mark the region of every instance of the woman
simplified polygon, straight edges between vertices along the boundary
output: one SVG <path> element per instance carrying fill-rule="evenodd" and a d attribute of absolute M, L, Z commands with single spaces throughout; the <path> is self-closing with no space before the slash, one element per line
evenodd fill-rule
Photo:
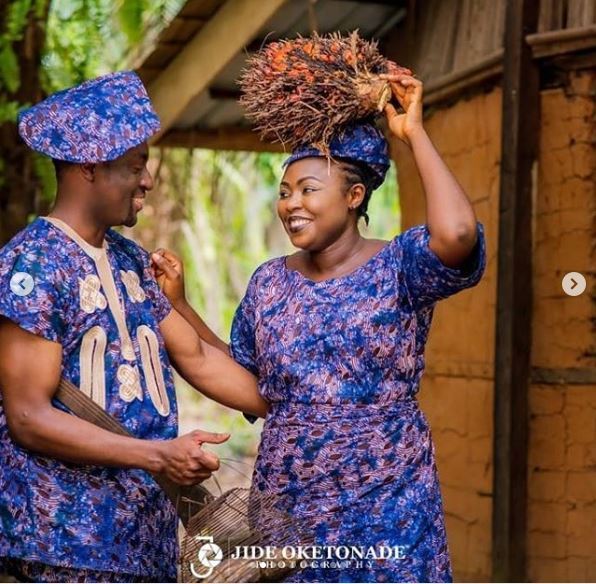
<path fill-rule="evenodd" d="M 233 321 L 230 354 L 258 377 L 261 394 L 269 404 L 253 478 L 254 492 L 283 496 L 293 517 L 310 525 L 320 546 L 392 547 L 392 558 L 355 560 L 350 563 L 318 564 L 301 570 L 292 578 L 301 581 L 451 581 L 451 574 L 440 491 L 430 430 L 415 398 L 424 367 L 424 350 L 435 302 L 478 283 L 485 265 L 484 234 L 467 197 L 429 140 L 422 122 L 422 83 L 408 75 L 387 76 L 395 97 L 406 113 L 399 114 L 390 103 L 385 110 L 391 132 L 411 148 L 425 188 L 428 224 L 411 228 L 390 242 L 364 239 L 358 230 L 359 217 L 364 217 L 372 191 L 381 184 L 389 165 L 386 141 L 372 125 L 358 123 L 331 142 L 331 162 L 313 147 L 298 148 L 286 162 L 277 209 L 290 240 L 300 252 L 264 263 L 254 274 Z M 186 316 L 204 338 L 225 350 L 224 346 L 184 301 L 179 263 L 167 253 L 155 256 L 159 277 L 177 309 Z"/>

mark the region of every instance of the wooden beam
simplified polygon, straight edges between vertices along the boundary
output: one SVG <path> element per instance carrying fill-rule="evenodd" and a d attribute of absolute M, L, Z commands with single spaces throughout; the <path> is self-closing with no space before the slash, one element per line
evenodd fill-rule
<path fill-rule="evenodd" d="M 407 7 L 407 2 L 404 0 L 359 0 L 359 4 L 372 4 L 394 6 L 399 8 L 400 6 Z M 353 3 L 354 0 L 337 0 L 340 1 L 349 2 Z"/>
<path fill-rule="evenodd" d="M 583 52 L 577 52 L 562 54 L 545 59 L 541 62 L 547 63 L 551 66 L 567 71 L 580 70 L 578 69 L 591 70 L 596 69 L 596 51 L 585 51 Z"/>
<path fill-rule="evenodd" d="M 171 127 L 193 99 L 203 91 L 243 47 L 251 41 L 263 26 L 279 9 L 287 0 L 228 0 L 201 29 L 162 73 L 149 84 L 148 91 L 155 108 L 161 119 L 162 129 L 153 139 L 154 144 Z"/>
<path fill-rule="evenodd" d="M 537 30 L 539 4 L 533 0 L 519 0 L 506 3 L 503 72 L 502 138 L 500 178 L 497 307 L 495 353 L 494 418 L 494 447 L 492 580 L 496 582 L 526 582 L 527 451 L 528 447 L 528 395 L 530 380 L 532 297 L 532 167 L 537 157 L 539 121 L 539 73 L 537 63 L 533 61 L 531 48 L 525 37 Z"/>
<path fill-rule="evenodd" d="M 596 372 L 595 368 L 581 367 L 557 368 L 531 367 L 531 384 L 536 385 L 570 385 L 593 386 L 596 392 Z M 427 365 L 425 369 L 425 377 L 430 378 L 442 377 L 474 379 L 493 381 L 494 377 L 493 366 L 487 363 L 473 362 L 455 362 L 448 360 L 436 362 L 436 358 L 431 365 Z"/>
<path fill-rule="evenodd" d="M 444 75 L 425 86 L 424 95 L 424 104 L 430 106 L 457 97 L 463 92 L 472 87 L 479 85 L 492 79 L 499 78 L 502 73 L 503 50 L 499 49 L 498 51 L 484 58 L 479 62 L 455 72 Z"/>
<path fill-rule="evenodd" d="M 554 368 L 532 367 L 532 381 L 534 384 L 549 385 L 576 385 L 595 386 L 596 390 L 596 370 L 592 368 Z"/>
<path fill-rule="evenodd" d="M 593 50 L 596 46 L 596 26 L 588 26 L 580 28 L 552 31 L 527 35 L 526 40 L 532 48 L 532 55 L 535 60 L 542 60 L 539 64 L 542 68 L 554 65 L 566 69 L 582 68 L 586 69 L 593 68 L 596 57 Z M 463 93 L 500 78 L 503 72 L 503 49 L 499 49 L 472 65 L 439 77 L 425 85 L 424 96 L 424 106 L 444 105 L 460 98 Z"/>
<path fill-rule="evenodd" d="M 241 91 L 236 89 L 232 89 L 216 87 L 209 87 L 209 95 L 211 99 L 217 100 L 234 101 L 238 101 L 242 95 Z"/>
<path fill-rule="evenodd" d="M 274 144 L 261 141 L 256 133 L 249 128 L 233 127 L 226 127 L 214 130 L 195 129 L 181 130 L 170 130 L 154 145 L 162 147 L 201 148 L 219 150 L 250 151 L 263 152 L 285 152 L 281 144 Z"/>
<path fill-rule="evenodd" d="M 596 48 L 596 25 L 586 26 L 586 27 L 558 30 L 532 34 L 526 37 L 528 42 L 532 48 L 534 58 L 542 58 L 581 50 L 592 49 Z"/>

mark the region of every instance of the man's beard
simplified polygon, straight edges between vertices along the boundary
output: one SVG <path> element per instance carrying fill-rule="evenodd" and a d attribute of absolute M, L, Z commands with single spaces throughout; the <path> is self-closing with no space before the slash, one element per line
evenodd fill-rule
<path fill-rule="evenodd" d="M 136 211 L 134 209 L 134 203 L 131 203 L 131 207 L 129 211 L 129 214 L 123 223 L 124 227 L 131 227 L 135 226 L 138 221 L 138 215 Z"/>

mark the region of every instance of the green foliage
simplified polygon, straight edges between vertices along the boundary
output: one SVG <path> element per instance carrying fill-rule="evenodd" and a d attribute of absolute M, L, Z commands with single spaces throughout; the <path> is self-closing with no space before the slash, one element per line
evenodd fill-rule
<path fill-rule="evenodd" d="M 15 52 L 14 44 L 22 40 L 26 26 L 29 12 L 33 8 L 37 15 L 43 12 L 48 0 L 38 0 L 34 3 L 30 0 L 14 0 L 6 7 L 6 17 L 0 32 L 0 124 L 15 120 L 19 109 L 23 105 L 7 96 L 15 93 L 20 88 L 20 71 L 17 56 Z M 2 174 L 0 168 L 0 184 Z"/>
<path fill-rule="evenodd" d="M 17 0 L 10 3 L 8 8 L 7 17 L 4 30 L 3 35 L 8 42 L 13 42 L 22 39 L 23 32 L 27 21 L 28 14 L 32 6 L 32 0 Z"/>
<path fill-rule="evenodd" d="M 0 94 L 2 94 L 2 98 L 0 98 L 0 108 L 6 101 L 5 93 L 15 93 L 18 89 L 20 85 L 20 74 L 17 57 L 14 48 L 14 44 L 22 40 L 26 25 L 29 12 L 32 7 L 32 0 L 14 0 L 7 5 L 6 14 L 6 18 L 0 33 Z M 6 115 L 8 109 L 3 107 L 3 111 L 0 114 L 0 123 Z"/>
<path fill-rule="evenodd" d="M 45 91 L 51 93 L 80 83 L 87 79 L 121 68 L 129 51 L 152 29 L 160 28 L 175 14 L 182 4 L 182 0 L 52 0 L 48 21 L 45 53 L 42 62 L 42 78 Z M 43 185 L 44 197 L 56 187 L 47 160 L 45 164 L 36 164 Z M 0 101 L 0 123 L 4 109 L 7 116 L 15 115 L 15 109 L 5 109 Z"/>
<path fill-rule="evenodd" d="M 35 173 L 40 180 L 42 188 L 41 195 L 41 199 L 45 207 L 48 207 L 55 197 L 56 189 L 56 179 L 54 167 L 50 159 L 47 157 L 38 153 L 33 153 L 33 161 Z"/>
<path fill-rule="evenodd" d="M 144 14 L 147 9 L 147 5 L 150 4 L 147 0 L 133 0 L 122 2 L 117 12 L 118 20 L 122 29 L 128 40 L 132 43 L 137 43 L 142 39 L 143 29 L 139 24 L 142 23 Z"/>
<path fill-rule="evenodd" d="M 0 78 L 5 88 L 11 93 L 13 93 L 17 91 L 19 87 L 19 69 L 16 55 L 11 45 L 7 42 L 3 42 L 0 51 Z"/>
<path fill-rule="evenodd" d="M 47 94 L 82 82 L 87 79 L 119 68 L 132 46 L 137 44 L 148 31 L 159 28 L 176 13 L 184 0 L 52 0 L 49 10 L 48 21 L 38 23 L 46 29 L 46 43 L 41 65 L 42 88 Z M 23 37 L 28 21 L 32 16 L 38 19 L 45 17 L 49 0 L 11 0 L 7 6 L 5 19 L 0 28 L 0 123 L 16 122 L 18 111 L 30 104 L 20 103 L 9 96 L 19 89 L 21 82 L 21 73 L 15 49 Z M 55 180 L 50 161 L 36 156 L 34 166 L 41 185 L 43 202 L 51 199 L 55 190 Z M 0 185 L 3 181 L 0 167 Z"/>
<path fill-rule="evenodd" d="M 397 179 L 395 165 L 392 163 L 383 184 L 372 195 L 369 205 L 368 212 L 370 219 L 370 225 L 366 229 L 362 221 L 361 226 L 366 236 L 381 239 L 389 240 L 398 232 L 400 223 L 400 210 Z"/>
<path fill-rule="evenodd" d="M 122 65 L 130 49 L 153 31 L 160 30 L 176 13 L 185 0 L 52 0 L 47 23 L 38 23 L 46 28 L 46 44 L 41 66 L 43 89 L 49 93 L 80 83 L 84 80 L 118 68 Z M 49 0 L 11 0 L 6 9 L 6 17 L 0 28 L 0 122 L 15 121 L 18 110 L 29 104 L 21 104 L 7 97 L 18 90 L 21 82 L 18 61 L 14 46 L 23 39 L 27 23 L 32 11 L 35 18 L 40 19 L 45 15 Z"/>
<path fill-rule="evenodd" d="M 45 54 L 43 58 L 44 86 L 48 93 L 80 83 L 86 79 L 107 72 L 119 56 L 123 44 L 118 31 L 113 29 L 112 22 L 113 1 L 109 0 L 53 0 L 49 16 Z"/>
<path fill-rule="evenodd" d="M 120 2 L 116 12 L 117 20 L 120 29 L 125 36 L 129 46 L 134 45 L 142 44 L 144 37 L 151 36 L 151 32 L 160 30 L 166 22 L 172 19 L 182 6 L 185 0 L 161 0 L 156 2 L 149 0 L 125 0 Z"/>
<path fill-rule="evenodd" d="M 6 10 L 6 18 L 0 33 L 0 94 L 15 93 L 20 87 L 20 73 L 17 56 L 14 47 L 15 43 L 22 41 L 30 11 L 34 10 L 36 17 L 41 17 L 49 0 L 12 0 Z M 0 123 L 8 119 L 6 111 L 15 111 L 14 102 L 9 102 L 10 108 L 5 108 L 0 115 Z M 6 99 L 4 95 L 0 99 L 0 105 L 6 105 Z"/>
<path fill-rule="evenodd" d="M 0 95 L 0 124 L 7 122 L 13 122 L 16 120 L 18 112 L 22 106 L 19 102 L 12 100 L 7 100 L 4 95 Z"/>

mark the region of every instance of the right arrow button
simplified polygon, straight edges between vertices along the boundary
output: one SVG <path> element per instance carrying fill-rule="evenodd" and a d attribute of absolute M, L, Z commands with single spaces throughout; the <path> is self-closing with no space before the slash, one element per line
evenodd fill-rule
<path fill-rule="evenodd" d="M 585 291 L 586 287 L 586 279 L 581 273 L 577 272 L 569 272 L 563 277 L 562 284 L 563 291 L 570 296 L 579 296 Z"/>

